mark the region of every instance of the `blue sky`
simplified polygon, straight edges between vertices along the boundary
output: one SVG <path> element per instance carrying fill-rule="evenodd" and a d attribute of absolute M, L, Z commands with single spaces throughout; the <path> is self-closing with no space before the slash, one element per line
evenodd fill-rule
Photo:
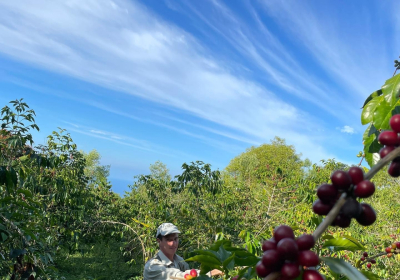
<path fill-rule="evenodd" d="M 34 134 L 36 144 L 43 143 L 51 132 L 59 127 L 67 129 L 79 148 L 87 152 L 95 148 L 102 156 L 102 163 L 111 165 L 110 179 L 114 191 L 122 194 L 132 182 L 135 175 L 149 173 L 149 165 L 158 160 L 165 162 L 173 175 L 179 174 L 182 163 L 200 160 L 212 164 L 213 168 L 223 169 L 229 161 L 250 146 L 267 143 L 276 136 L 282 137 L 306 158 L 315 163 L 322 159 L 334 158 L 350 164 L 359 163 L 356 155 L 362 148 L 361 106 L 368 95 L 380 87 L 393 73 L 393 62 L 400 54 L 399 28 L 400 24 L 399 5 L 397 1 L 288 1 L 154 0 L 139 1 L 127 0 L 12 1 L 0 0 L 0 103 L 2 108 L 12 99 L 23 98 L 36 112 L 40 132 Z"/>

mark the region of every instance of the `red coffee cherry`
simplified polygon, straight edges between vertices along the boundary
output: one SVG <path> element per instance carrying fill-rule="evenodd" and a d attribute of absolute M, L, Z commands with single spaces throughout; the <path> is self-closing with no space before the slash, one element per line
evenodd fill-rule
<path fill-rule="evenodd" d="M 298 256 L 298 260 L 300 265 L 308 267 L 312 267 L 317 266 L 319 262 L 319 258 L 317 254 L 311 251 L 307 250 L 303 251 L 300 251 Z"/>
<path fill-rule="evenodd" d="M 327 215 L 332 208 L 333 206 L 330 204 L 325 204 L 320 200 L 316 200 L 313 204 L 312 208 L 315 214 L 322 215 Z"/>
<path fill-rule="evenodd" d="M 276 242 L 273 240 L 267 240 L 263 242 L 262 249 L 264 252 L 269 250 L 276 249 Z"/>
<path fill-rule="evenodd" d="M 280 257 L 282 259 L 293 261 L 295 261 L 297 258 L 298 251 L 298 247 L 294 239 L 289 238 L 285 238 L 281 240 L 280 240 L 277 245 L 277 250 Z"/>
<path fill-rule="evenodd" d="M 336 187 L 331 184 L 323 184 L 319 186 L 317 190 L 317 195 L 318 197 L 323 203 L 328 204 L 336 200 L 337 194 L 338 196 L 338 191 Z"/>
<path fill-rule="evenodd" d="M 318 271 L 312 270 L 307 270 L 303 272 L 302 280 L 325 280 L 325 277 L 321 275 Z"/>
<path fill-rule="evenodd" d="M 293 279 L 299 276 L 301 272 L 298 264 L 294 263 L 286 263 L 282 266 L 281 271 L 281 273 L 283 277 L 285 277 L 289 279 Z"/>
<path fill-rule="evenodd" d="M 368 180 L 364 180 L 357 184 L 354 189 L 354 194 L 356 197 L 365 198 L 370 197 L 375 191 L 375 187 L 373 183 Z"/>
<path fill-rule="evenodd" d="M 352 166 L 348 171 L 349 176 L 351 177 L 352 183 L 353 184 L 355 185 L 364 180 L 364 171 L 360 167 Z"/>
<path fill-rule="evenodd" d="M 306 234 L 299 236 L 296 240 L 296 242 L 298 246 L 299 251 L 308 250 L 312 248 L 315 244 L 315 241 L 313 236 L 308 234 Z"/>
<path fill-rule="evenodd" d="M 362 211 L 358 218 L 356 218 L 357 222 L 361 225 L 366 226 L 372 225 L 375 222 L 376 218 L 376 213 L 372 207 L 369 204 L 365 203 L 361 203 Z"/>
<path fill-rule="evenodd" d="M 331 176 L 331 178 L 332 184 L 340 190 L 348 190 L 348 189 L 350 186 L 352 181 L 350 176 L 347 172 L 340 170 L 336 170 Z"/>
<path fill-rule="evenodd" d="M 261 262 L 261 261 L 257 263 L 256 267 L 256 271 L 259 277 L 263 278 L 267 276 L 272 272 L 273 272 L 273 270 L 264 266 Z"/>
<path fill-rule="evenodd" d="M 394 146 L 398 144 L 398 137 L 397 133 L 393 131 L 387 130 L 388 131 L 383 131 L 379 134 L 378 139 L 379 143 L 383 144 L 381 145 Z"/>
<path fill-rule="evenodd" d="M 278 243 L 281 239 L 288 238 L 294 239 L 295 237 L 292 228 L 286 225 L 281 225 L 277 227 L 276 227 L 274 231 L 274 238 L 276 243 Z"/>
<path fill-rule="evenodd" d="M 391 128 L 394 132 L 399 133 L 400 133 L 400 114 L 396 114 L 392 116 L 389 122 Z"/>
<path fill-rule="evenodd" d="M 391 152 L 395 149 L 395 146 L 384 146 L 384 147 L 380 149 L 379 154 L 381 159 L 383 159 L 385 157 Z"/>

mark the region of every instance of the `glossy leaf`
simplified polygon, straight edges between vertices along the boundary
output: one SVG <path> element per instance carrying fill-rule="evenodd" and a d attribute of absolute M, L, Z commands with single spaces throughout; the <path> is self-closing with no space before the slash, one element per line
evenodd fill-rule
<path fill-rule="evenodd" d="M 362 244 L 357 241 L 354 241 L 344 237 L 340 237 L 342 238 L 336 238 L 330 239 L 324 242 L 323 247 L 324 248 L 331 248 L 335 251 L 341 251 L 345 250 L 354 251 L 361 250 L 365 250 L 365 248 Z"/>
<path fill-rule="evenodd" d="M 326 263 L 333 272 L 347 276 L 349 279 L 354 280 L 367 280 L 367 278 L 359 271 L 348 263 L 343 260 L 329 257 L 320 257 L 320 259 Z"/>

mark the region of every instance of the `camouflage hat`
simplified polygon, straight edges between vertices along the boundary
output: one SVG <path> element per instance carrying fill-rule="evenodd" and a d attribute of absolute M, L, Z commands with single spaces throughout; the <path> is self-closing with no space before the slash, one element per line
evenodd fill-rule
<path fill-rule="evenodd" d="M 156 237 L 160 236 L 158 235 L 165 236 L 174 233 L 180 233 L 180 232 L 176 226 L 171 223 L 163 223 L 158 227 Z"/>

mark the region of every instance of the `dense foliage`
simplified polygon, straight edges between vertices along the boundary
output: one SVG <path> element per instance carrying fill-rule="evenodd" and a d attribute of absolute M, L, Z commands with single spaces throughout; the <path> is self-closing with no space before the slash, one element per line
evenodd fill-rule
<path fill-rule="evenodd" d="M 312 164 L 309 160 L 302 160 L 293 147 L 286 144 L 284 139 L 276 137 L 269 143 L 250 148 L 233 159 L 223 171 L 213 170 L 210 165 L 200 161 L 183 164 L 181 174 L 172 179 L 167 167 L 160 161 L 150 166 L 150 174 L 135 177 L 129 191 L 122 197 L 112 192 L 108 178 L 110 166 L 100 165 L 100 155 L 94 150 L 87 153 L 80 151 L 67 132 L 61 129 L 50 134 L 45 145 L 33 146 L 31 131 L 40 129 L 35 123 L 35 113 L 21 100 L 15 100 L 1 110 L 0 150 L 0 279 L 141 279 L 143 264 L 157 252 L 154 234 L 158 225 L 164 222 L 172 222 L 182 230 L 179 254 L 190 260 L 193 267 L 201 267 L 204 272 L 215 266 L 224 270 L 226 280 L 238 273 L 248 279 L 256 277 L 253 268 L 260 258 L 262 241 L 271 237 L 276 226 L 284 223 L 294 228 L 296 236 L 306 233 L 312 233 L 323 219 L 312 212 L 311 205 L 316 199 L 316 187 L 327 181 L 334 170 L 350 168 L 344 164 L 331 159 Z M 400 191 L 399 180 L 387 175 L 386 170 L 382 170 L 372 179 L 377 189 L 373 197 L 363 200 L 373 205 L 378 214 L 378 221 L 372 227 L 363 227 L 354 222 L 346 229 L 330 227 L 313 249 L 323 258 L 319 269 L 329 279 L 346 279 L 346 271 L 334 268 L 343 266 L 342 259 L 363 270 L 368 279 L 395 279 L 400 273 L 397 254 L 392 258 L 379 257 L 370 269 L 360 259 L 364 251 L 372 255 L 382 252 L 395 241 L 400 240 L 400 206 L 397 199 Z M 364 135 L 365 147 L 363 156 L 372 167 L 377 160 L 377 153 L 382 146 L 377 140 L 382 129 L 387 129 L 390 116 L 398 112 L 400 75 L 396 75 L 366 100 L 362 114 L 362 124 L 370 124 Z"/>

